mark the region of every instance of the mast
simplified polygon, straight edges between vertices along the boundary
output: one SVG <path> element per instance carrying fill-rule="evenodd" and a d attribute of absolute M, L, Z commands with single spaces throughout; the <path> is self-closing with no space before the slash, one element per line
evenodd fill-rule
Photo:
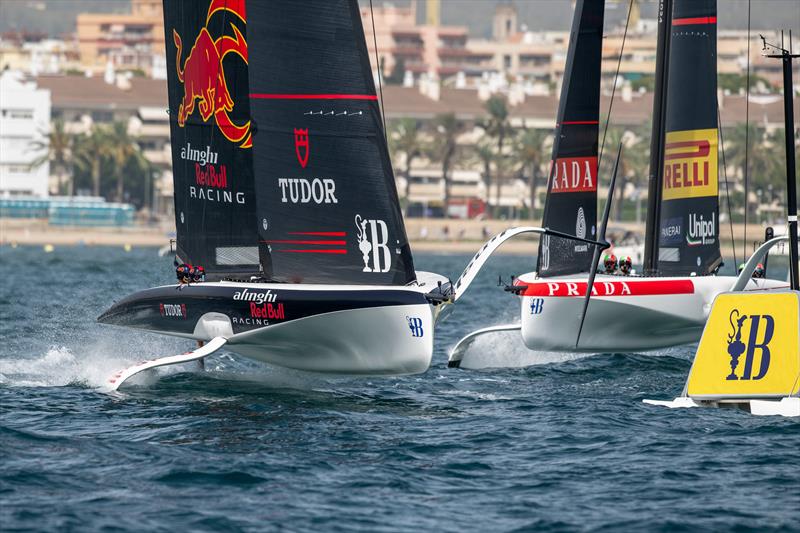
<path fill-rule="evenodd" d="M 659 210 L 661 202 L 661 185 L 663 176 L 664 118 L 666 100 L 665 96 L 666 92 L 672 11 L 672 0 L 659 0 L 659 18 L 657 40 L 657 49 L 651 142 L 648 187 L 648 201 L 645 236 L 646 236 L 643 268 L 645 275 L 653 275 L 657 273 Z"/>
<path fill-rule="evenodd" d="M 769 58 L 778 58 L 782 60 L 784 93 L 785 145 L 786 154 L 787 200 L 787 223 L 789 236 L 790 256 L 790 281 L 792 290 L 800 290 L 800 275 L 798 271 L 798 230 L 796 177 L 795 142 L 793 100 L 792 59 L 800 57 L 800 54 L 793 54 L 788 50 L 769 44 L 764 39 L 764 48 L 771 46 L 777 49 L 778 53 L 765 55 Z"/>

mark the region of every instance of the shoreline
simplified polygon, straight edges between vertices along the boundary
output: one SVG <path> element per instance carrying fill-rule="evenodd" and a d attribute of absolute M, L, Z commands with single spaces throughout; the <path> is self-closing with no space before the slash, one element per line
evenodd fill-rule
<path fill-rule="evenodd" d="M 48 225 L 46 221 L 25 219 L 0 219 L 0 246 L 50 246 L 54 247 L 103 246 L 130 248 L 161 248 L 169 245 L 175 234 L 171 226 L 112 228 L 82 227 L 61 227 Z M 531 225 L 529 221 L 514 221 L 496 220 L 486 221 L 430 219 L 406 219 L 406 226 L 412 250 L 418 252 L 453 254 L 475 254 L 485 242 L 483 234 L 494 235 L 512 226 Z M 517 238 L 501 245 L 496 253 L 512 255 L 536 255 L 539 240 L 532 235 Z M 751 251 L 753 242 L 763 240 L 764 230 L 761 226 L 747 225 L 747 246 L 744 241 L 744 226 L 734 225 L 737 257 L 744 250 Z M 619 231 L 643 232 L 643 227 L 634 223 L 619 223 L 612 226 Z M 723 230 L 722 255 L 730 258 L 733 254 L 728 231 Z"/>

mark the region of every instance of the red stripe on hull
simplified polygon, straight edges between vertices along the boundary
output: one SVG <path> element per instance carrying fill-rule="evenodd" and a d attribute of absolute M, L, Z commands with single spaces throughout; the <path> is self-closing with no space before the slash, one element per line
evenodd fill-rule
<path fill-rule="evenodd" d="M 712 24 L 717 24 L 717 17 L 696 17 L 694 18 L 687 18 L 675 19 L 671 22 L 673 26 L 693 25 Z"/>
<path fill-rule="evenodd" d="M 593 286 L 593 296 L 642 296 L 688 294 L 694 294 L 694 285 L 692 281 L 688 280 L 648 280 L 644 281 L 624 280 L 615 280 L 611 281 L 601 280 L 596 280 Z M 526 296 L 567 297 L 581 297 L 586 295 L 588 283 L 581 281 L 562 281 L 526 283 L 518 279 L 517 284 L 522 285 L 527 285 L 525 290 L 521 295 Z"/>

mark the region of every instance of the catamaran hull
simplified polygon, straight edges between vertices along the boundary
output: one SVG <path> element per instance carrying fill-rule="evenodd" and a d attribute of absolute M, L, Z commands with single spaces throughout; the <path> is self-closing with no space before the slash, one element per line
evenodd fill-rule
<path fill-rule="evenodd" d="M 138 292 L 120 301 L 98 318 L 99 322 L 135 328 L 200 341 L 221 337 L 227 339 L 226 349 L 251 359 L 297 370 L 352 375 L 399 375 L 423 372 L 429 367 L 433 350 L 433 330 L 437 308 L 428 302 L 423 292 L 416 288 L 302 286 L 290 289 L 283 285 L 220 282 L 192 285 L 179 290 L 173 285 Z"/>
<path fill-rule="evenodd" d="M 644 278 L 598 275 L 595 282 L 595 289 L 589 305 L 579 344 L 576 348 L 576 339 L 586 292 L 586 278 L 572 277 L 536 278 L 534 273 L 518 277 L 517 283 L 526 287 L 521 297 L 521 332 L 524 343 L 530 349 L 573 352 L 646 351 L 699 341 L 715 295 L 730 289 L 737 278 L 724 276 L 657 278 Z M 751 288 L 784 286 L 786 284 L 769 279 L 751 283 Z"/>

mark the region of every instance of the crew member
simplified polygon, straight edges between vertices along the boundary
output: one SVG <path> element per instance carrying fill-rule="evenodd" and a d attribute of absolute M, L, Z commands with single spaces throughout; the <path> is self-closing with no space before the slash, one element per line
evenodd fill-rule
<path fill-rule="evenodd" d="M 181 285 L 185 284 L 189 284 L 192 280 L 192 274 L 193 266 L 186 264 L 180 264 L 176 266 L 176 276 L 178 280 Z"/>
<path fill-rule="evenodd" d="M 615 255 L 611 254 L 606 254 L 604 258 L 604 264 L 605 274 L 613 275 L 616 271 L 617 265 L 617 259 Z"/>
<path fill-rule="evenodd" d="M 765 278 L 766 274 L 765 268 L 764 267 L 762 263 L 758 263 L 754 271 L 753 270 L 752 278 L 757 278 L 761 279 Z"/>
<path fill-rule="evenodd" d="M 628 255 L 624 257 L 620 257 L 618 264 L 619 272 L 621 275 L 628 276 L 631 274 L 632 266 L 632 259 Z"/>

